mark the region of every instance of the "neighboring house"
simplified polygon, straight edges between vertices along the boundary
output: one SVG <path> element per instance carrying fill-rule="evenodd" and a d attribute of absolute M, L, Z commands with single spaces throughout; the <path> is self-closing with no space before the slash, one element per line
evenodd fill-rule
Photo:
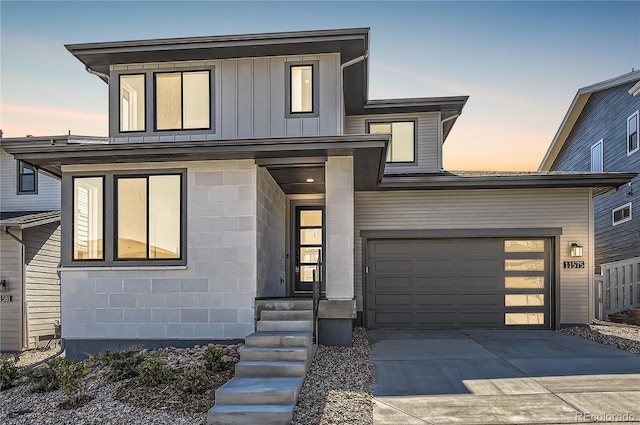
<path fill-rule="evenodd" d="M 319 250 L 326 289 L 320 308 L 319 333 L 320 343 L 349 345 L 354 322 L 370 328 L 481 328 L 555 329 L 564 324 L 589 323 L 593 315 L 593 254 L 591 210 L 594 196 L 627 183 L 635 174 L 607 173 L 458 173 L 442 171 L 442 146 L 467 101 L 466 96 L 368 100 L 369 28 L 78 44 L 66 48 L 93 73 L 109 84 L 109 145 L 2 142 L 5 149 L 18 158 L 62 178 L 62 331 L 69 357 L 126 345 L 194 344 L 204 341 L 241 339 L 255 331 L 260 299 L 309 297 Z M 572 243 L 582 248 L 579 258 L 570 256 Z"/>
<path fill-rule="evenodd" d="M 635 71 L 615 78 L 579 89 L 540 167 L 540 171 L 609 172 L 629 172 L 638 173 L 640 169 L 639 131 L 640 127 L 640 71 Z M 618 190 L 596 199 L 594 203 L 595 241 L 595 270 L 599 270 L 601 264 L 640 257 L 640 177 L 636 177 Z"/>

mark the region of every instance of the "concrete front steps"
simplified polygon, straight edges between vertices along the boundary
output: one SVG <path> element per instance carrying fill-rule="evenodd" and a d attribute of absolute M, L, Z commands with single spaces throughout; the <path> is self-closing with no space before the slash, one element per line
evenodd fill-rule
<path fill-rule="evenodd" d="M 290 424 L 298 395 L 315 350 L 313 343 L 312 305 L 311 300 L 295 300 L 288 299 L 263 301 L 259 307 L 260 319 L 257 323 L 257 332 L 245 337 L 245 345 L 240 354 L 240 362 L 236 364 L 235 377 L 215 391 L 216 404 L 208 411 L 208 424 L 254 424 L 269 425 Z"/>

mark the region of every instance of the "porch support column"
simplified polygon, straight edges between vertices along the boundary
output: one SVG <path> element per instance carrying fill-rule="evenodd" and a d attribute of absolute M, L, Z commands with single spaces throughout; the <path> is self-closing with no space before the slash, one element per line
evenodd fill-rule
<path fill-rule="evenodd" d="M 353 156 L 328 157 L 325 167 L 325 175 L 326 247 L 324 255 L 324 261 L 326 288 L 326 300 L 321 301 L 319 312 L 319 342 L 324 345 L 332 345 L 351 346 L 352 331 L 356 310 L 354 295 L 354 183 Z"/>

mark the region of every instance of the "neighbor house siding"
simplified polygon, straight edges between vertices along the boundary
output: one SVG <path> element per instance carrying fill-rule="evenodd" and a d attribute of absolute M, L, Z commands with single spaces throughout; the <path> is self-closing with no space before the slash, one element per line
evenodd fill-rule
<path fill-rule="evenodd" d="M 285 278 L 285 232 L 286 208 L 285 195 L 266 168 L 258 168 L 257 177 L 257 208 L 256 212 L 257 236 L 257 296 L 262 297 L 268 296 L 275 297 L 282 297 L 286 295 Z"/>
<path fill-rule="evenodd" d="M 254 299 L 256 292 L 257 233 L 256 228 L 256 166 L 252 160 L 119 164 L 105 164 L 89 166 L 65 166 L 62 172 L 69 173 L 91 170 L 94 175 L 104 170 L 187 169 L 187 233 L 186 237 L 187 265 L 174 267 L 127 267 L 125 263 L 119 267 L 66 267 L 61 274 L 62 298 L 62 335 L 69 340 L 84 340 L 137 339 L 141 340 L 202 339 L 210 340 L 243 338 L 254 330 Z"/>
<path fill-rule="evenodd" d="M 320 55 L 218 60 L 120 65 L 111 66 L 110 109 L 110 139 L 116 143 L 139 142 L 214 140 L 331 135 L 339 135 L 341 106 L 340 85 L 340 57 L 337 53 Z M 118 134 L 119 120 L 118 74 L 123 73 L 156 72 L 189 69 L 212 69 L 214 85 L 212 93 L 212 103 L 213 115 L 212 130 L 184 130 L 153 132 L 153 118 L 148 113 L 151 109 L 147 106 L 147 132 Z M 288 101 L 285 97 L 285 77 L 287 62 L 318 62 L 317 73 L 313 76 L 319 80 L 319 110 L 315 117 L 286 117 Z M 153 97 L 149 95 L 152 85 L 147 84 L 147 102 L 153 102 Z"/>
<path fill-rule="evenodd" d="M 35 211 L 60 210 L 60 181 L 39 172 L 37 180 L 37 194 L 17 194 L 17 161 L 3 149 L 0 149 L 0 206 L 3 212 L 10 211 Z"/>
<path fill-rule="evenodd" d="M 28 347 L 32 348 L 36 346 L 40 337 L 54 335 L 54 322 L 60 319 L 60 282 L 57 272 L 60 260 L 60 223 L 51 223 L 50 224 L 34 227 L 23 230 L 23 240 L 25 244 L 25 263 L 26 305 L 28 322 Z"/>
<path fill-rule="evenodd" d="M 385 169 L 385 174 L 412 173 L 431 173 L 440 172 L 442 167 L 441 158 L 441 148 L 439 145 L 439 134 L 440 113 L 436 112 L 431 112 L 427 113 L 403 114 L 368 115 L 350 116 L 346 117 L 345 126 L 345 134 L 364 134 L 368 133 L 368 122 L 385 122 L 415 120 L 417 121 L 416 158 L 415 164 L 408 165 L 394 164 L 388 164 Z"/>
<path fill-rule="evenodd" d="M 23 267 L 23 254 L 22 245 L 17 241 L 3 232 L 0 232 L 0 279 L 7 279 L 8 291 L 0 293 L 0 295 L 12 296 L 12 302 L 4 302 L 0 303 L 0 352 L 9 351 L 20 351 L 22 348 L 21 336 L 22 318 L 22 297 L 23 289 L 22 285 Z M 10 232 L 18 238 L 22 238 L 21 230 L 11 229 Z"/>
<path fill-rule="evenodd" d="M 460 229 L 521 228 L 563 228 L 560 240 L 560 261 L 569 260 L 569 247 L 571 242 L 577 242 L 584 246 L 585 269 L 560 270 L 561 315 L 559 323 L 587 323 L 589 319 L 590 298 L 589 235 L 590 222 L 589 211 L 590 189 L 531 189 L 527 190 L 424 191 L 372 192 L 357 192 L 355 199 L 355 286 L 358 309 L 362 311 L 362 241 L 359 231 L 366 230 Z"/>
<path fill-rule="evenodd" d="M 603 143 L 603 172 L 638 172 L 640 168 L 640 150 L 627 156 L 627 118 L 640 109 L 640 97 L 631 95 L 627 92 L 636 82 L 632 82 L 597 92 L 591 95 L 552 166 L 550 171 L 591 171 L 591 146 L 602 139 Z M 631 182 L 631 186 L 623 186 L 618 191 L 595 200 L 595 266 L 597 271 L 600 264 L 640 256 L 640 177 L 635 177 Z M 616 226 L 612 226 L 612 210 L 632 201 L 635 210 L 631 221 Z"/>

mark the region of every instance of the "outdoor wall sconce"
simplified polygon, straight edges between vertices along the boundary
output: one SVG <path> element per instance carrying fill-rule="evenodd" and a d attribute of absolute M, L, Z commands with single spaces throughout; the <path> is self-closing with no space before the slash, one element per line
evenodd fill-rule
<path fill-rule="evenodd" d="M 570 256 L 573 257 L 582 257 L 583 255 L 583 247 L 580 245 L 576 243 L 571 243 L 570 252 Z"/>
<path fill-rule="evenodd" d="M 0 282 L 0 292 L 5 292 L 8 290 L 7 283 L 8 283 L 6 279 L 1 279 Z"/>

